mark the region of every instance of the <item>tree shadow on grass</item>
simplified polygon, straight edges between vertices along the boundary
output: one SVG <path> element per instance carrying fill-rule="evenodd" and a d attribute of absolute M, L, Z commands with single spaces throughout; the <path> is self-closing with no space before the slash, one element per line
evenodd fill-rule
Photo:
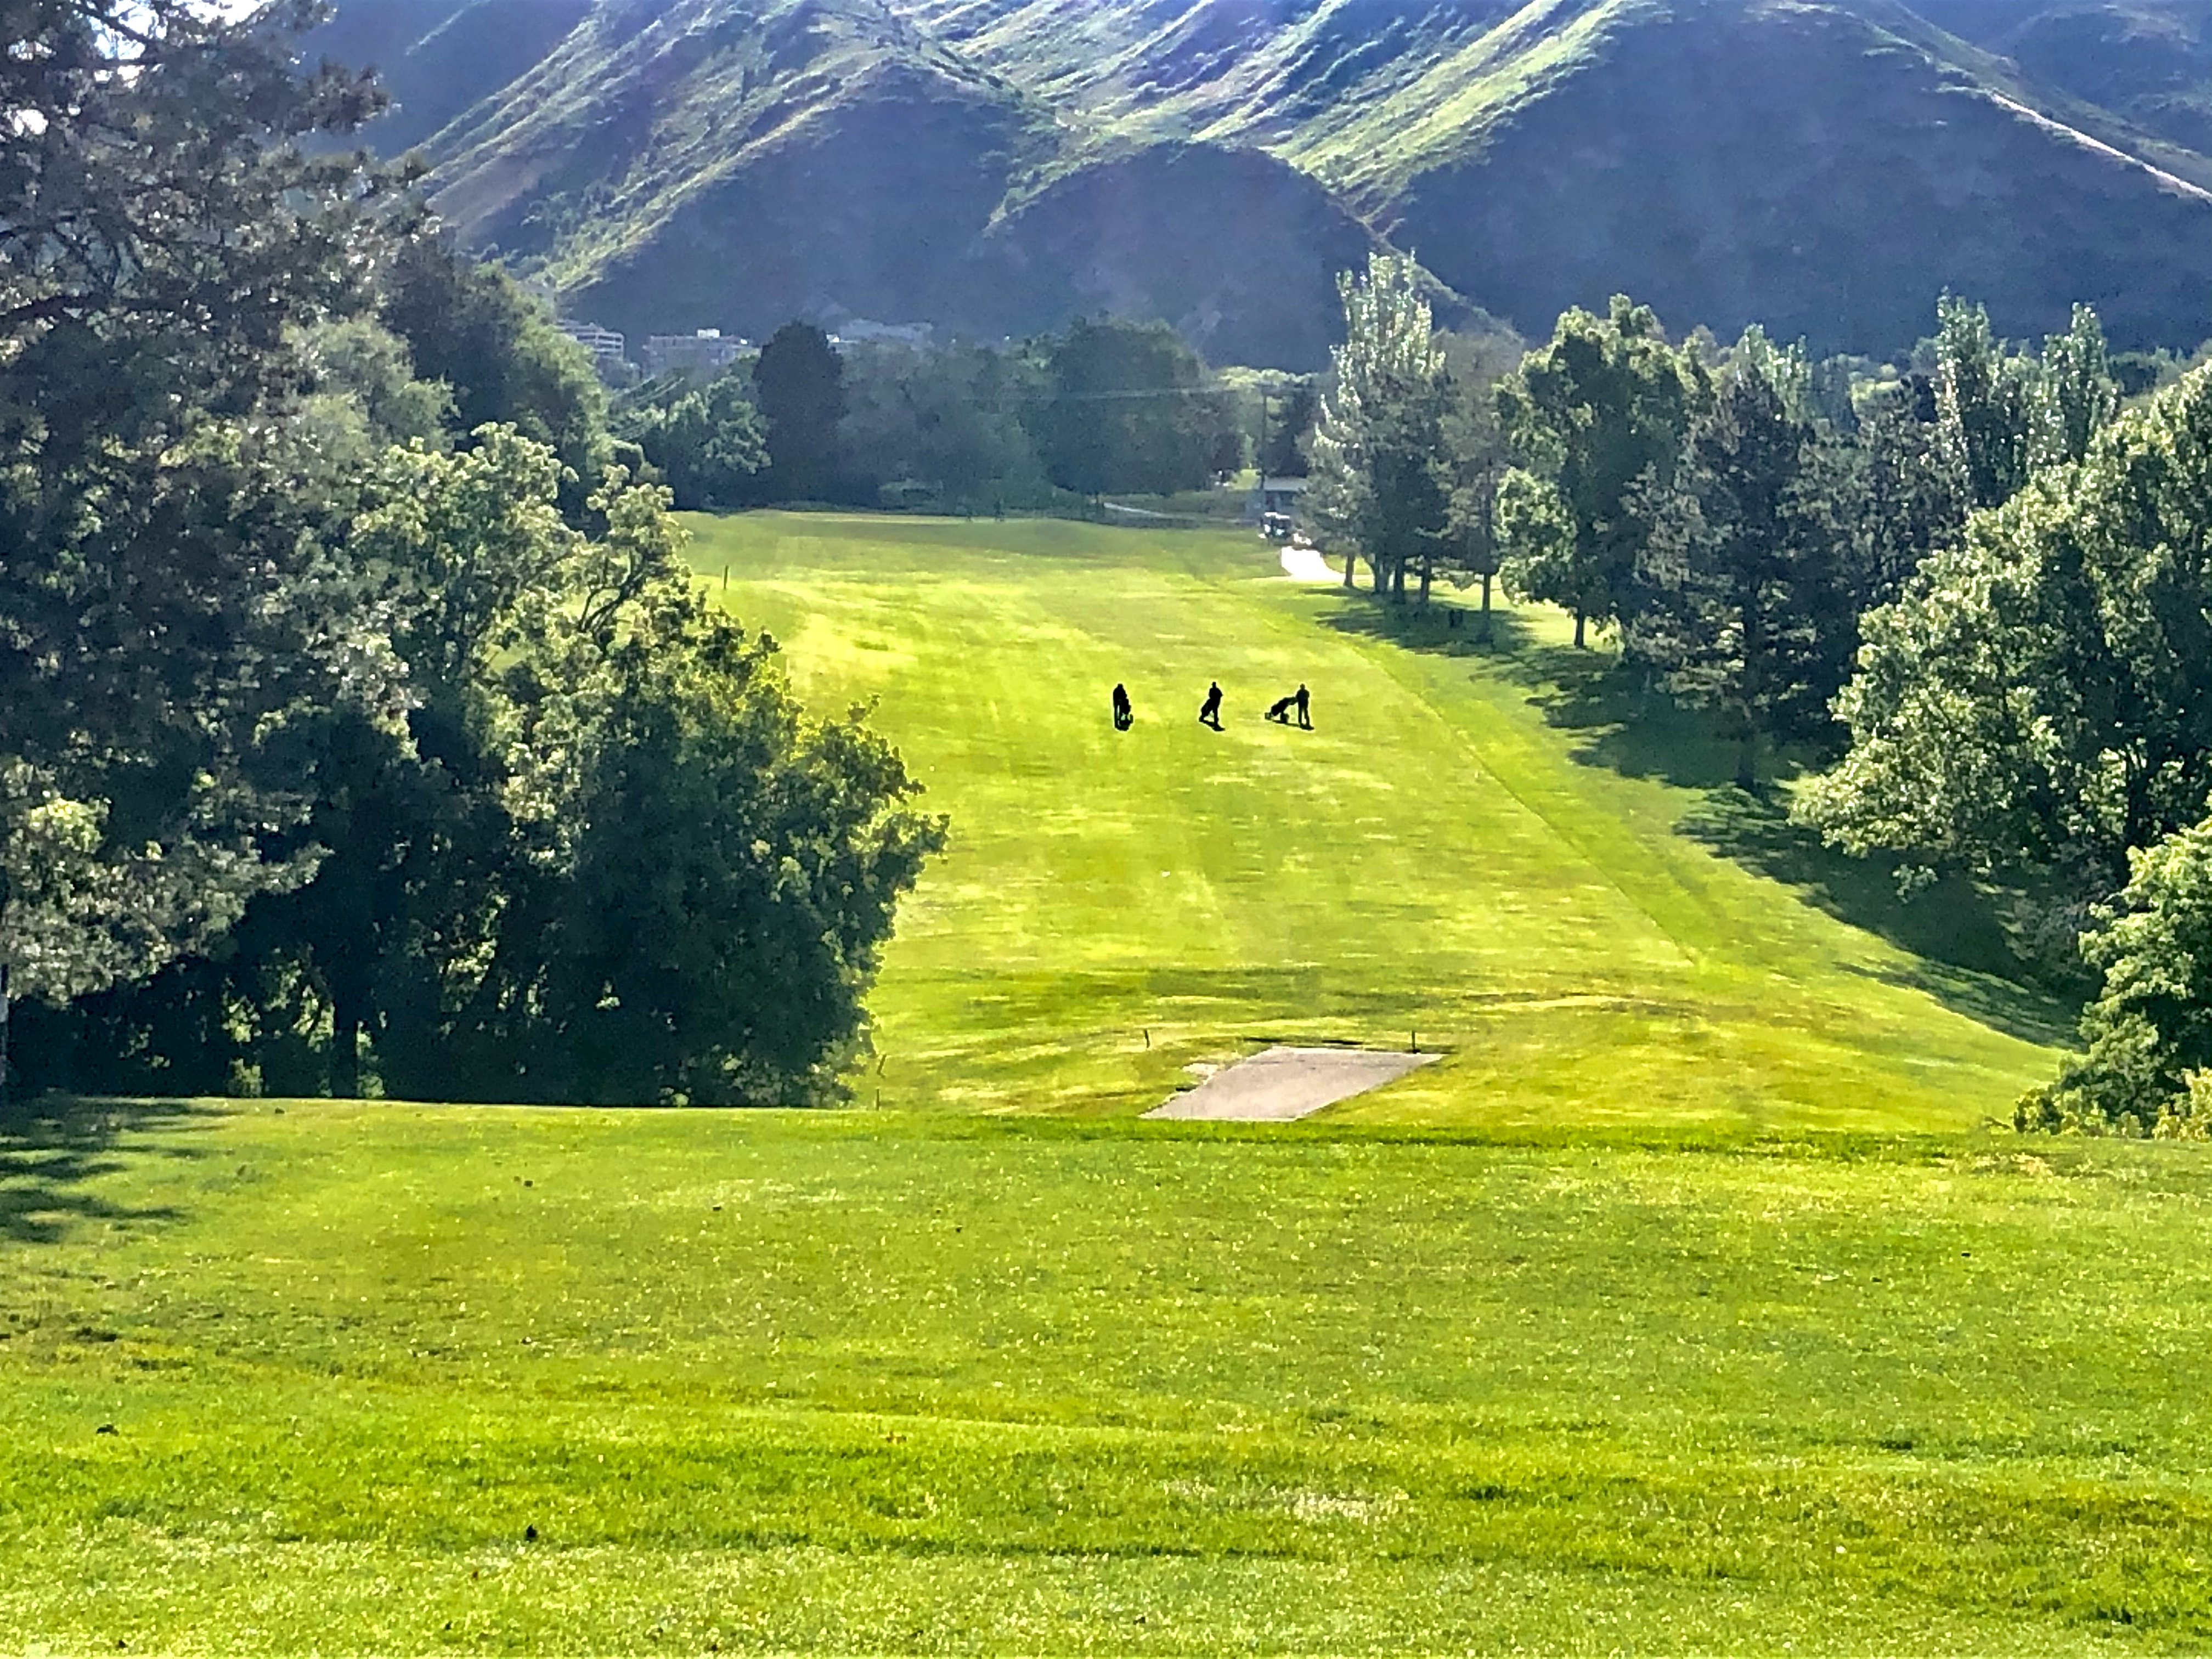
<path fill-rule="evenodd" d="M 1526 621 L 1510 610 L 1495 609 L 1486 617 L 1463 596 L 1436 600 L 1425 606 L 1413 600 L 1400 603 L 1339 589 L 1331 593 L 1340 604 L 1321 619 L 1326 627 L 1352 636 L 1386 641 L 1410 649 L 1452 657 L 1474 657 L 1504 662 L 1534 650 L 1532 634 Z"/>
<path fill-rule="evenodd" d="M 178 1212 L 167 1206 L 129 1206 L 106 1199 L 95 1189 L 101 1177 L 118 1172 L 133 1156 L 196 1157 L 199 1153 L 173 1143 L 141 1144 L 143 1137 L 198 1119 L 220 1115 L 210 1109 L 173 1101 L 75 1100 L 45 1097 L 11 1106 L 0 1114 L 0 1241 L 33 1244 L 59 1243 L 75 1225 L 97 1221 L 125 1224 L 174 1220 Z"/>
<path fill-rule="evenodd" d="M 1474 619 L 1454 628 L 1413 605 L 1348 598 L 1326 621 L 1339 632 L 1389 641 L 1405 649 L 1481 658 L 1483 669 L 1522 688 L 1549 726 L 1571 736 L 1572 760 L 1630 777 L 1657 781 L 1700 797 L 1675 825 L 1680 832 L 1738 865 L 1790 887 L 1823 912 L 1884 939 L 1917 959 L 1915 967 L 1873 976 L 1927 993 L 1947 1006 L 1995 1030 L 2038 1043 L 2065 1044 L 2073 1039 L 2079 994 L 2049 986 L 2015 950 L 1994 903 L 1962 878 L 1948 877 L 1909 899 L 1899 896 L 1895 858 L 1855 858 L 1824 844 L 1815 832 L 1790 821 L 1785 804 L 1766 790 L 1749 794 L 1735 784 L 1736 748 L 1701 711 L 1680 704 L 1643 671 L 1612 653 L 1539 641 L 1519 617 L 1498 612 L 1494 643 L 1484 647 L 1465 641 Z"/>
<path fill-rule="evenodd" d="M 1886 971 L 1854 968 L 1850 970 L 1923 992 L 1990 1028 L 2039 1044 L 2063 1046 L 2072 1041 L 2079 1002 L 2044 982 L 2014 950 L 2001 917 L 1988 896 L 1961 877 L 1949 874 L 1907 899 L 1899 891 L 1894 856 L 1852 857 L 1823 844 L 1815 832 L 1790 822 L 1780 804 L 1730 786 L 1710 789 L 1676 825 L 1680 832 L 1739 865 L 1789 886 L 1803 900 L 1844 922 L 1876 935 L 1913 957 L 1912 965 Z"/>

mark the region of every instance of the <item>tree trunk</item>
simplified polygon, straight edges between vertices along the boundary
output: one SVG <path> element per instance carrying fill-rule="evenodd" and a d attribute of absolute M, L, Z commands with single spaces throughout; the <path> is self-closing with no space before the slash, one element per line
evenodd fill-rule
<path fill-rule="evenodd" d="M 11 1060 L 9 1051 L 10 1006 L 9 968 L 4 961 L 0 961 L 0 1111 L 5 1111 L 10 1102 L 12 1087 Z"/>
<path fill-rule="evenodd" d="M 1481 573 L 1481 609 L 1483 637 L 1486 642 L 1492 638 L 1492 573 L 1486 570 Z"/>
<path fill-rule="evenodd" d="M 1585 649 L 1585 615 L 1578 609 L 1575 613 L 1575 625 L 1573 645 L 1576 649 Z"/>
<path fill-rule="evenodd" d="M 1355 578 L 1357 562 L 1357 553 L 1348 550 L 1346 554 L 1346 564 L 1343 586 L 1348 591 L 1356 591 Z"/>
<path fill-rule="evenodd" d="M 1406 595 L 1406 562 L 1401 558 L 1393 562 L 1391 576 L 1391 596 L 1395 603 L 1403 604 Z"/>
<path fill-rule="evenodd" d="M 335 1002 L 333 1012 L 333 1034 L 329 1069 L 330 1092 L 334 1098 L 349 1099 L 361 1097 L 359 1037 L 364 1018 L 359 999 L 341 995 Z"/>
<path fill-rule="evenodd" d="M 1763 620 L 1754 599 L 1747 597 L 1739 609 L 1743 654 L 1741 706 L 1741 734 L 1736 769 L 1736 783 L 1747 793 L 1756 792 L 1756 756 L 1759 729 L 1756 711 L 1763 676 L 1765 649 Z"/>
<path fill-rule="evenodd" d="M 1420 603 L 1425 608 L 1430 602 L 1432 574 L 1431 560 L 1425 553 L 1421 566 L 1419 594 Z"/>

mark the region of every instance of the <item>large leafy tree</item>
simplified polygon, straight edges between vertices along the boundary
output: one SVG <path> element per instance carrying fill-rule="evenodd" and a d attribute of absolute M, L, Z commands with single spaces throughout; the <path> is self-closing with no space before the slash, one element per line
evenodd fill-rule
<path fill-rule="evenodd" d="M 1346 338 L 1334 349 L 1330 383 L 1322 400 L 1311 447 L 1310 486 L 1306 509 L 1326 539 L 1346 553 L 1346 586 L 1352 586 L 1357 555 L 1368 558 L 1376 592 L 1402 593 L 1408 568 L 1427 569 L 1450 519 L 1450 489 L 1444 434 L 1448 396 L 1446 361 L 1414 262 L 1402 256 L 1377 252 L 1364 273 L 1340 272 L 1337 287 L 1345 313 Z"/>
<path fill-rule="evenodd" d="M 9 49 L 0 56 L 0 1012 L 13 992 L 59 998 L 144 973 L 221 930 L 254 894 L 299 882 L 313 855 L 282 856 L 270 837 L 306 812 L 315 760 L 337 710 L 387 723 L 394 715 L 392 667 L 368 609 L 328 548 L 322 504 L 298 485 L 314 469 L 282 414 L 303 390 L 301 327 L 362 305 L 362 236 L 394 181 L 325 142 L 374 111 L 374 91 L 340 72 L 298 73 L 289 35 L 317 15 L 308 6 L 279 6 L 245 21 L 174 0 L 39 0 L 9 9 Z"/>
<path fill-rule="evenodd" d="M 1518 466 L 1499 488 L 1498 520 L 1507 549 L 1504 574 L 1512 592 L 1560 605 L 1575 616 L 1575 644 L 1583 645 L 1587 623 L 1625 621 L 1636 609 L 1636 563 L 1666 498 L 1691 417 L 1706 392 L 1696 357 L 1669 347 L 1651 310 L 1616 295 L 1605 318 L 1576 307 L 1560 316 L 1552 340 L 1534 350 L 1498 389 L 1500 421 Z"/>
<path fill-rule="evenodd" d="M 958 509 L 1037 502 L 1051 495 L 1023 416 L 1042 392 L 1039 366 L 1027 355 L 956 343 L 942 349 L 921 349 L 895 344 L 860 345 L 846 353 L 848 408 L 842 434 L 857 479 L 876 493 L 889 486 Z"/>
<path fill-rule="evenodd" d="M 161 1059 L 177 1079 L 214 1088 L 241 1073 L 268 1086 L 359 1092 L 373 1079 L 386 1093 L 475 1099 L 792 1103 L 822 1097 L 866 1030 L 861 1003 L 896 902 L 941 836 L 893 751 L 855 718 L 814 720 L 791 697 L 770 641 L 743 634 L 705 599 L 683 564 L 664 492 L 612 479 L 588 505 L 593 532 L 573 529 L 557 510 L 561 467 L 552 451 L 505 428 L 484 428 L 452 454 L 417 446 L 388 452 L 351 531 L 351 554 L 380 578 L 415 699 L 402 740 L 356 724 L 330 745 L 315 815 L 296 832 L 327 849 L 312 882 L 256 901 L 215 957 L 179 966 L 146 991 L 83 1013 L 123 1074 L 79 1072 L 78 1083 L 137 1083 L 134 1056 Z"/>
<path fill-rule="evenodd" d="M 1856 673 L 1838 703 L 1853 740 L 1843 763 L 1805 790 L 1799 810 L 1833 841 L 1854 850 L 1888 848 L 1923 862 L 2092 900 L 2113 893 L 2128 879 L 2127 855 L 2198 819 L 2212 784 L 2212 371 L 2198 370 L 2096 434 L 2082 462 L 2046 470 L 2001 508 L 1974 514 L 1961 544 L 1931 556 L 1895 602 L 1865 616 Z"/>
<path fill-rule="evenodd" d="M 1819 464 L 1820 435 L 1809 415 L 1809 374 L 1798 353 L 1775 350 L 1755 328 L 1732 350 L 1710 402 L 1693 422 L 1676 489 L 1644 553 L 1644 574 L 1655 598 L 1636 625 L 1638 653 L 1664 669 L 1673 690 L 1719 712 L 1737 741 L 1736 782 L 1754 788 L 1760 741 L 1812 732 L 1826 724 L 1827 702 L 1843 679 L 1853 637 L 1851 616 L 1840 586 L 1839 538 Z"/>
<path fill-rule="evenodd" d="M 1234 427 L 1225 399 L 1207 386 L 1204 366 L 1188 346 L 1165 324 L 1141 325 L 1110 319 L 1079 321 L 1045 348 L 1045 398 L 1032 411 L 1030 425 L 1048 477 L 1060 489 L 1093 497 L 1111 492 L 1165 494 L 1206 486 L 1212 474 L 1222 434 Z"/>
<path fill-rule="evenodd" d="M 2117 902 L 2081 939 L 2084 957 L 2103 975 L 2100 994 L 2085 1010 L 2080 1024 L 2087 1052 L 2065 1062 L 2053 1085 L 2030 1092 L 2021 1103 L 2015 1120 L 2023 1129 L 2071 1129 L 2205 1138 L 2212 1130 L 2212 820 L 2191 825 L 2132 857 L 2131 878 Z"/>
<path fill-rule="evenodd" d="M 622 411 L 616 422 L 617 432 L 637 443 L 643 456 L 663 476 L 678 507 L 692 510 L 739 506 L 752 491 L 767 463 L 763 422 L 747 393 L 745 381 L 734 373 L 725 373 L 702 386 L 688 386 L 665 402 L 640 402 Z"/>

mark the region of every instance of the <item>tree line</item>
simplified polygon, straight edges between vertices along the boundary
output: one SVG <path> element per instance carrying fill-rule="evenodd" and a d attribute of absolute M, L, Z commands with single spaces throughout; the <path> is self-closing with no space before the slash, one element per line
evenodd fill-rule
<path fill-rule="evenodd" d="M 124 1092 L 382 1091 L 438 1098 L 702 1102 L 823 1098 L 865 1034 L 861 1002 L 898 901 L 944 834 L 896 755 L 858 714 L 819 717 L 794 699 L 770 641 L 711 607 L 684 562 L 666 489 L 643 480 L 582 355 L 507 278 L 458 258 L 424 222 L 411 175 L 343 147 L 382 100 L 365 78 L 295 64 L 294 38 L 319 14 L 289 3 L 240 20 L 178 0 L 42 0 L 23 14 L 0 73 L 0 1082 Z"/>
<path fill-rule="evenodd" d="M 2212 367 L 2153 391 L 2109 355 L 2094 311 L 2077 306 L 2069 328 L 2031 349 L 1997 339 L 1981 307 L 1946 295 L 1933 334 L 1905 373 L 1872 384 L 1749 330 L 1734 343 L 1667 338 L 1650 309 L 1616 297 L 1605 315 L 1571 309 L 1546 341 L 1486 385 L 1454 379 L 1409 263 L 1382 256 L 1342 280 L 1347 327 L 1313 441 L 1316 515 L 1332 544 L 1369 562 L 1376 592 L 1403 597 L 1407 569 L 1477 574 L 1572 613 L 1577 647 L 1593 625 L 1614 633 L 1624 660 L 1683 700 L 1711 709 L 1737 743 L 1737 783 L 1757 788 L 1765 758 L 1786 746 L 1803 765 L 1792 815 L 1852 854 L 1892 854 L 1908 891 L 1955 870 L 2002 901 L 2030 954 L 2085 961 L 2100 987 L 2082 1018 L 2085 1052 L 2020 1104 L 2021 1127 L 2203 1136 L 2212 1125 Z"/>
<path fill-rule="evenodd" d="M 1310 416 L 1311 386 L 1293 376 L 1267 377 L 1259 423 L 1252 398 L 1222 383 L 1170 326 L 1109 318 L 1077 321 L 1064 331 L 998 349 L 960 342 L 939 349 L 866 341 L 835 346 L 819 326 L 797 320 L 776 331 L 755 357 L 699 384 L 680 374 L 641 386 L 618 401 L 613 423 L 687 508 L 734 508 L 790 502 L 918 507 L 951 512 L 1053 510 L 1112 494 L 1164 495 L 1202 489 L 1259 455 L 1302 470 L 1294 437 Z"/>

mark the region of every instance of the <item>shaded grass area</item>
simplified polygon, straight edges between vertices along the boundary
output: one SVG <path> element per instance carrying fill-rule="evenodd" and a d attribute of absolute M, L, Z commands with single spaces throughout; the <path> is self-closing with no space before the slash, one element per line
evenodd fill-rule
<path fill-rule="evenodd" d="M 0 1626 L 15 1644 L 133 1650 L 1317 1650 L 2196 1651 L 2212 1640 L 2212 1487 L 2204 1462 L 2212 1282 L 2201 1238 L 2212 1174 L 2187 1148 L 1948 1137 L 1772 1140 L 1644 1130 L 1505 1144 L 1459 1132 L 998 1120 L 949 1115 L 570 1111 L 281 1102 L 58 1124 L 105 1149 L 50 1231 L 0 1249 Z"/>
<path fill-rule="evenodd" d="M 1632 706 L 1607 659 L 1566 649 L 1564 619 L 1540 610 L 1449 623 L 1284 580 L 1267 544 L 1229 532 L 1147 533 L 1077 524 L 758 514 L 695 521 L 694 562 L 738 616 L 778 635 L 803 693 L 824 707 L 867 700 L 952 823 L 952 846 L 905 907 L 874 998 L 878 1052 L 853 1081 L 860 1103 L 1089 1114 L 1139 1112 L 1192 1080 L 1187 1069 L 1279 1041 L 1413 1044 L 1448 1051 L 1443 1062 L 1331 1114 L 1389 1121 L 1528 1125 L 1638 1120 L 1774 1127 L 1942 1127 L 2008 1116 L 2016 1095 L 2049 1073 L 2064 1011 L 2020 986 L 1971 893 L 1931 893 L 1907 911 L 1879 901 L 1887 874 L 1828 854 L 1785 823 L 1778 807 L 1725 793 L 1725 750 L 1686 720 Z M 1303 681 L 1313 688 L 1316 732 L 1267 725 L 1261 710 Z M 1216 678 L 1229 694 L 1223 733 L 1195 723 L 1200 696 Z M 1137 727 L 1114 732 L 1106 699 L 1117 680 L 1132 690 Z"/>
<path fill-rule="evenodd" d="M 1471 617 L 1451 617 L 1456 605 L 1420 606 L 1348 606 L 1328 620 L 1331 628 L 1413 650 L 1475 658 L 1526 687 L 1547 725 L 1571 736 L 1573 760 L 1630 777 L 1662 782 L 1686 797 L 1676 830 L 1747 870 L 1782 884 L 1839 921 L 1877 935 L 1917 961 L 1881 970 L 1892 982 L 1926 991 L 1969 1017 L 2033 1042 L 2059 1046 L 2072 1042 L 2076 1005 L 2066 993 L 2042 983 L 2036 968 L 2019 956 L 1992 902 L 1964 879 L 1951 874 L 1909 897 L 1900 896 L 1893 857 L 1855 858 L 1823 844 L 1816 832 L 1790 820 L 1785 784 L 1768 777 L 1755 795 L 1735 783 L 1735 745 L 1698 712 L 1679 704 L 1609 649 L 1581 650 L 1540 638 L 1524 619 L 1507 611 L 1485 626 Z M 1786 779 L 1820 757 L 1764 757 Z"/>

